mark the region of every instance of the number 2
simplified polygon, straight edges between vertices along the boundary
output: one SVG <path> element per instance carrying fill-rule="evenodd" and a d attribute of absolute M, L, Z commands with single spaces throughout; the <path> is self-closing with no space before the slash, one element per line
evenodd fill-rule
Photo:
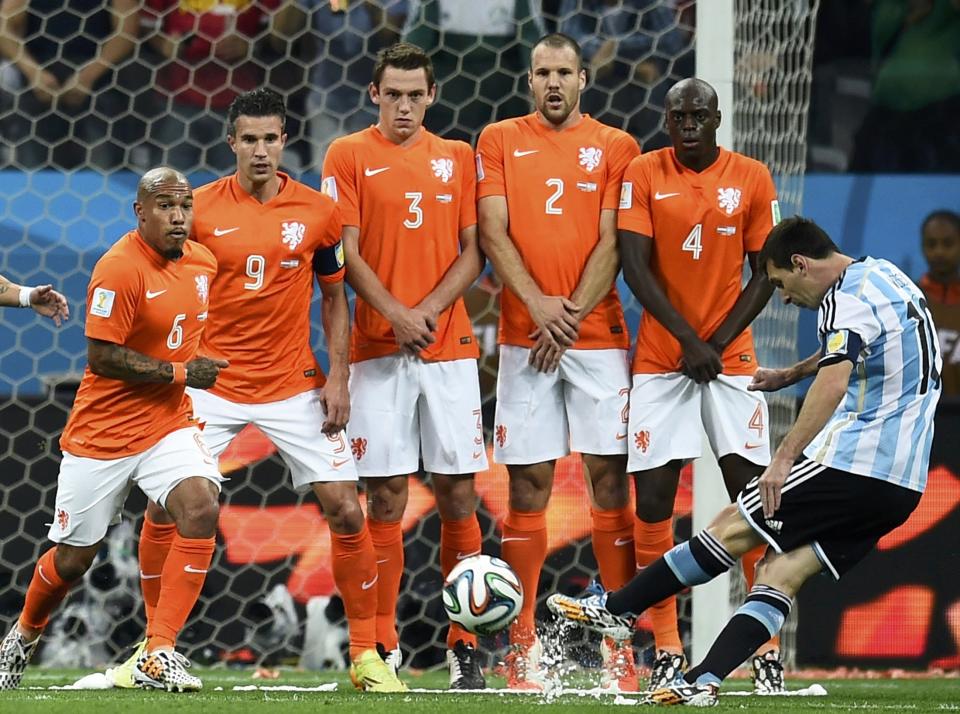
<path fill-rule="evenodd" d="M 556 188 L 554 193 L 546 200 L 545 207 L 545 213 L 549 215 L 563 215 L 563 209 L 555 206 L 558 199 L 563 196 L 564 190 L 564 184 L 562 179 L 554 178 L 546 180 L 546 186 Z"/>
<path fill-rule="evenodd" d="M 699 260 L 702 249 L 702 224 L 696 224 L 684 241 L 682 245 L 682 250 L 693 254 L 693 260 Z"/>

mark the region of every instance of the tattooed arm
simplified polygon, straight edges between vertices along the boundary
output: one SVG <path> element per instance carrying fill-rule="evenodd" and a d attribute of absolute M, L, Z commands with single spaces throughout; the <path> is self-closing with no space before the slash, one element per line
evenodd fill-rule
<path fill-rule="evenodd" d="M 169 383 L 173 382 L 173 367 L 171 362 L 153 358 L 112 342 L 88 338 L 88 361 L 91 371 L 98 376 L 130 382 Z M 186 386 L 207 389 L 214 385 L 220 370 L 230 364 L 225 360 L 215 359 L 199 356 L 186 364 Z"/>

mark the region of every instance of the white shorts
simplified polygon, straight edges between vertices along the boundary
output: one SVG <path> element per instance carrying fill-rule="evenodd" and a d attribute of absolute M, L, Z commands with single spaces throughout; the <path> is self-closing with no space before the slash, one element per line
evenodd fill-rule
<path fill-rule="evenodd" d="M 502 344 L 500 351 L 494 438 L 494 459 L 497 463 L 525 465 L 553 460 L 567 455 L 572 451 L 595 455 L 626 455 L 626 435 L 629 387 L 628 351 L 620 349 L 586 350 L 571 349 L 563 354 L 558 370 L 551 374 L 540 373 L 528 364 L 530 349 Z"/>
<path fill-rule="evenodd" d="M 674 460 L 690 461 L 701 456 L 701 423 L 717 459 L 729 454 L 737 454 L 753 463 L 764 466 L 770 463 L 768 407 L 762 393 L 746 391 L 752 377 L 719 375 L 717 379 L 705 384 L 699 384 L 682 373 L 640 374 L 633 376 L 633 387 L 630 394 L 628 471 L 633 472 L 656 468 Z"/>
<path fill-rule="evenodd" d="M 242 404 L 223 399 L 203 389 L 187 389 L 192 400 L 196 417 L 204 423 L 204 437 L 214 456 L 218 458 L 237 434 L 248 424 L 254 424 L 272 441 L 284 462 L 290 470 L 294 489 L 299 493 L 307 492 L 314 482 L 357 481 L 357 474 L 344 431 L 330 437 L 320 430 L 327 415 L 320 402 L 321 389 L 309 390 L 280 401 L 257 404 Z"/>
<path fill-rule="evenodd" d="M 58 478 L 54 517 L 48 536 L 51 541 L 79 547 L 94 545 L 103 539 L 109 526 L 120 522 L 122 509 L 132 485 L 136 484 L 149 498 L 164 507 L 168 496 L 179 483 L 190 477 L 203 477 L 219 487 L 223 479 L 198 427 L 187 427 L 168 434 L 152 447 L 141 453 L 109 460 L 77 456 L 64 451 Z"/>
<path fill-rule="evenodd" d="M 394 354 L 351 364 L 351 416 L 347 429 L 359 474 L 363 477 L 384 477 L 418 472 L 421 456 L 425 471 L 436 474 L 473 474 L 488 468 L 483 436 L 478 370 L 475 358 L 430 363 L 409 355 Z"/>

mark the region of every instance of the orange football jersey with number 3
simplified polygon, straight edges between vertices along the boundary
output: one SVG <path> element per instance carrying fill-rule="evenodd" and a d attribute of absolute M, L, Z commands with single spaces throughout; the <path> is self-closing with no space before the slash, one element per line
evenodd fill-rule
<path fill-rule="evenodd" d="M 709 338 L 731 311 L 742 290 L 743 268 L 746 254 L 759 251 L 780 214 L 771 174 L 761 162 L 722 148 L 717 161 L 699 174 L 681 165 L 670 147 L 645 154 L 631 162 L 625 174 L 618 227 L 652 238 L 651 269 L 670 302 L 703 340 Z M 633 363 L 633 373 L 666 373 L 678 371 L 682 354 L 678 341 L 657 321 L 644 311 L 641 320 Z M 757 366 L 751 331 L 749 327 L 728 346 L 723 355 L 723 373 L 729 375 L 752 375 Z"/>
<path fill-rule="evenodd" d="M 144 241 L 137 231 L 130 231 L 114 244 L 95 265 L 88 288 L 85 335 L 89 338 L 117 344 L 158 360 L 189 363 L 196 355 L 208 309 L 210 288 L 217 271 L 216 261 L 208 250 L 189 241 L 184 245 L 182 258 L 174 261 L 165 259 Z M 96 375 L 87 366 L 69 418 L 60 440 L 61 450 L 77 456 L 104 459 L 114 459 L 146 451 L 168 434 L 193 424 L 192 404 L 182 385 L 167 383 L 130 382 Z"/>
<path fill-rule="evenodd" d="M 313 258 L 316 253 L 325 251 L 337 254 L 333 273 L 319 278 L 327 282 L 340 282 L 344 276 L 342 249 L 339 245 L 341 228 L 339 209 L 331 199 L 279 172 L 282 184 L 277 196 L 263 204 L 246 192 L 233 174 L 195 190 L 193 237 L 214 254 L 220 267 L 210 295 L 210 311 L 201 346 L 202 355 L 227 359 L 231 365 L 221 373 L 211 393 L 237 403 L 254 404 L 278 401 L 323 385 L 326 379 L 312 351 L 310 337 L 310 307 L 314 286 Z"/>
<path fill-rule="evenodd" d="M 618 209 L 622 175 L 628 163 L 641 152 L 636 141 L 625 132 L 605 125 L 585 115 L 575 127 L 557 131 L 544 125 L 535 114 L 493 123 L 483 130 L 477 145 L 478 197 L 506 196 L 508 211 L 508 232 L 523 261 L 524 266 L 544 294 L 569 297 L 577 287 L 589 257 L 598 242 L 601 209 Z M 611 284 L 609 293 L 582 322 L 575 349 L 628 348 L 629 341 L 615 284 Z M 501 295 L 499 343 L 529 347 L 534 343 L 528 336 L 536 327 L 521 299 L 505 287 Z"/>

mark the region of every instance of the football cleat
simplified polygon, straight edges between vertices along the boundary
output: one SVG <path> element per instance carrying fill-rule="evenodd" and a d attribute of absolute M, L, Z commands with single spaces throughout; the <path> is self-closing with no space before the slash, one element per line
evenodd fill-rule
<path fill-rule="evenodd" d="M 540 661 L 542 654 L 542 646 L 538 638 L 530 644 L 515 643 L 511 645 L 511 650 L 505 659 L 507 674 L 507 688 L 514 690 L 543 691 L 545 686 L 540 668 Z"/>
<path fill-rule="evenodd" d="M 192 666 L 189 660 L 183 655 L 171 649 L 159 649 L 151 652 L 143 651 L 138 658 L 133 674 L 133 678 L 136 686 L 149 689 L 163 689 L 169 692 L 185 692 L 200 691 L 203 685 L 201 680 L 187 671 Z"/>
<path fill-rule="evenodd" d="M 673 653 L 658 649 L 651 671 L 648 687 L 648 691 L 654 691 L 668 687 L 681 677 L 688 668 L 688 664 L 684 654 L 680 653 Z"/>
<path fill-rule="evenodd" d="M 377 643 L 376 648 L 378 654 L 384 662 L 391 670 L 397 676 L 402 663 L 402 652 L 399 646 L 389 651 L 381 643 Z"/>
<path fill-rule="evenodd" d="M 486 682 L 480 664 L 480 654 L 473 645 L 458 640 L 452 648 L 447 650 L 446 657 L 450 677 L 449 688 L 463 690 L 478 690 L 486 688 Z"/>
<path fill-rule="evenodd" d="M 111 682 L 114 687 L 128 689 L 137 687 L 134 677 L 134 673 L 137 663 L 145 648 L 147 643 L 147 639 L 143 639 L 136 646 L 131 656 L 124 662 L 116 667 L 108 668 L 105 674 L 107 680 Z"/>
<path fill-rule="evenodd" d="M 40 636 L 36 637 L 33 641 L 28 643 L 20 633 L 16 623 L 0 643 L 0 690 L 6 690 L 17 689 L 21 682 L 24 670 L 38 647 Z"/>
<path fill-rule="evenodd" d="M 603 670 L 601 676 L 601 687 L 607 689 L 623 692 L 639 692 L 639 680 L 635 662 L 633 647 L 630 641 L 617 641 L 605 636 L 601 642 L 601 651 Z"/>
<path fill-rule="evenodd" d="M 364 650 L 350 665 L 350 678 L 356 689 L 363 691 L 392 693 L 408 691 L 407 685 L 402 682 L 374 649 Z"/>
<path fill-rule="evenodd" d="M 666 687 L 658 689 L 650 693 L 644 702 L 664 706 L 681 705 L 699 707 L 715 706 L 718 702 L 718 686 L 711 684 L 704 685 L 690 684 L 680 679 Z"/>
<path fill-rule="evenodd" d="M 770 650 L 762 655 L 754 656 L 751 662 L 751 673 L 755 694 L 776 694 L 785 692 L 784 677 L 784 668 L 777 650 Z"/>
<path fill-rule="evenodd" d="M 548 597 L 547 604 L 550 610 L 559 617 L 610 637 L 618 641 L 626 641 L 632 637 L 635 619 L 632 615 L 628 616 L 616 615 L 606 609 L 606 602 L 609 593 L 591 594 L 578 598 L 557 594 Z"/>

